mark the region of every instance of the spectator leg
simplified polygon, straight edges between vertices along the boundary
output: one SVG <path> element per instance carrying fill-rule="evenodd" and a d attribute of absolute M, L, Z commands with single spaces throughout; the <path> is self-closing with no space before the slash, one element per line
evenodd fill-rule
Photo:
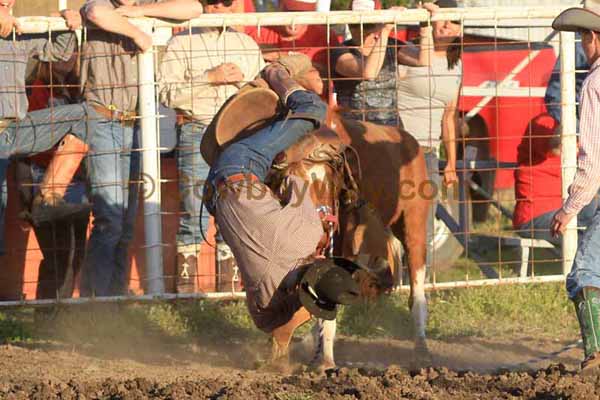
<path fill-rule="evenodd" d="M 121 284 L 112 281 L 123 278 L 125 266 L 123 260 L 127 252 L 128 239 L 132 235 L 127 217 L 130 154 L 133 142 L 133 128 L 123 126 L 118 121 L 98 120 L 96 131 L 89 141 L 90 151 L 87 158 L 90 190 L 94 220 L 82 273 L 81 292 L 83 296 L 105 296 L 122 294 L 117 289 Z"/>

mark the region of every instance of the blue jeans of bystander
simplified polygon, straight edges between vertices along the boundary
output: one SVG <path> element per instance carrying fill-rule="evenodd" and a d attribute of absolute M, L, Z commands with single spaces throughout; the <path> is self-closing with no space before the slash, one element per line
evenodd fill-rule
<path fill-rule="evenodd" d="M 94 219 L 82 275 L 81 291 L 83 296 L 95 295 L 100 296 L 120 295 L 125 293 L 127 289 L 128 259 L 129 244 L 133 238 L 139 191 L 140 156 L 137 147 L 137 133 L 134 128 L 122 126 L 118 121 L 113 121 L 97 116 L 98 120 L 96 130 L 89 140 L 88 170 L 91 200 Z"/>
<path fill-rule="evenodd" d="M 209 218 L 208 212 L 204 212 L 200 218 L 202 203 L 203 187 L 209 171 L 209 167 L 202 157 L 200 151 L 200 144 L 207 127 L 204 123 L 190 122 L 177 127 L 178 138 L 177 143 L 177 165 L 179 177 L 179 193 L 181 199 L 179 225 L 177 236 L 177 245 L 188 245 L 199 244 L 203 241 L 202 232 L 207 233 Z"/>
<path fill-rule="evenodd" d="M 566 287 L 570 299 L 573 300 L 583 287 L 591 287 L 600 288 L 600 209 L 596 209 L 591 222 L 581 237 L 571 271 L 567 276 Z"/>
<path fill-rule="evenodd" d="M 439 159 L 436 153 L 432 152 L 427 152 L 425 155 L 426 166 L 428 174 L 428 178 L 432 183 L 434 192 L 436 195 L 432 200 L 431 210 L 428 214 L 427 223 L 427 239 L 426 264 L 428 268 L 431 266 L 435 256 L 434 251 L 434 245 L 435 225 L 436 211 L 438 203 L 438 195 L 441 188 L 442 180 L 439 171 Z"/>
<path fill-rule="evenodd" d="M 557 246 L 562 246 L 562 240 L 560 236 L 554 237 L 551 235 L 550 230 L 553 216 L 559 210 L 552 210 L 533 219 L 529 222 L 520 226 L 517 232 L 519 235 L 526 238 L 541 239 L 545 240 Z M 577 224 L 579 229 L 578 234 L 578 244 L 580 244 L 587 227 L 591 225 L 594 216 L 600 205 L 600 199 L 597 195 L 587 206 L 583 208 L 577 216 Z"/>

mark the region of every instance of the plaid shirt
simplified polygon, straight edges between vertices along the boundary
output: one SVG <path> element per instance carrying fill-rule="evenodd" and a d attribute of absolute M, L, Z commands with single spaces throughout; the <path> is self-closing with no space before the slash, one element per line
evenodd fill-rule
<path fill-rule="evenodd" d="M 279 200 L 265 184 L 244 182 L 233 184 L 217 197 L 216 213 L 215 218 L 225 242 L 230 246 L 241 271 L 247 295 L 247 303 L 249 311 L 258 328 L 268 332 L 287 321 L 298 308 L 297 296 L 286 296 L 286 282 L 294 282 L 293 275 L 314 253 L 324 232 L 319 215 L 307 191 L 303 191 L 304 181 L 297 177 L 290 177 L 290 185 L 296 185 L 296 190 L 291 190 L 287 204 L 282 206 Z"/>
<path fill-rule="evenodd" d="M 574 180 L 569 189 L 569 196 L 563 206 L 563 210 L 568 214 L 576 214 L 591 201 L 598 191 L 600 184 L 600 65 L 600 58 L 593 63 L 587 78 L 582 85 L 580 113 L 580 132 L 578 162 L 578 168 Z"/>

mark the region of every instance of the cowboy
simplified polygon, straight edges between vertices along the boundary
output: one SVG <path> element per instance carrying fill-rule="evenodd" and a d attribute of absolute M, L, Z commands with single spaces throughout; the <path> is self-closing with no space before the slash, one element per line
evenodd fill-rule
<path fill-rule="evenodd" d="M 273 335 L 274 357 L 286 355 L 291 334 L 297 327 L 310 319 L 311 315 L 331 319 L 335 317 L 335 305 L 354 302 L 358 295 L 358 287 L 351 277 L 353 263 L 344 260 L 340 262 L 324 261 L 313 262 L 315 250 L 324 233 L 320 216 L 309 196 L 301 196 L 292 186 L 301 187 L 300 178 L 292 177 L 286 193 L 280 198 L 264 184 L 275 157 L 322 124 L 326 114 L 326 106 L 318 95 L 323 91 L 323 82 L 307 56 L 297 55 L 283 58 L 265 68 L 261 74 L 284 106 L 286 118 L 278 118 L 253 134 L 228 145 L 213 159 L 204 197 L 209 211 L 213 214 L 225 240 L 232 250 L 241 272 L 246 290 L 248 308 L 255 325 L 260 329 Z"/>
<path fill-rule="evenodd" d="M 582 46 L 590 67 L 589 75 L 582 84 L 580 112 L 580 133 L 578 161 L 578 168 L 574 179 L 569 189 L 569 195 L 562 207 L 554 216 L 551 225 L 553 235 L 564 233 L 569 223 L 595 196 L 600 186 L 600 24 L 600 0 L 586 0 L 583 8 L 570 8 L 561 13 L 553 22 L 554 30 L 576 32 L 580 33 Z M 600 211 L 597 211 L 582 238 L 577 250 L 571 271 L 567 277 L 566 286 L 569 298 L 574 302 L 583 340 L 585 357 L 581 367 L 584 374 L 599 372 L 600 362 L 600 264 L 598 260 L 600 256 Z"/>
<path fill-rule="evenodd" d="M 88 170 L 94 220 L 82 276 L 82 294 L 101 296 L 124 294 L 127 286 L 127 257 L 129 243 L 132 239 L 137 202 L 136 184 L 129 190 L 130 182 L 137 180 L 138 154 L 131 151 L 135 148 L 134 129 L 138 99 L 137 53 L 152 48 L 152 37 L 127 21 L 125 16 L 138 15 L 184 20 L 199 16 L 202 12 L 202 4 L 196 0 L 88 0 L 82 10 L 88 21 L 94 24 L 96 29 L 90 29 L 83 50 L 82 73 L 83 95 L 95 115 L 97 127 L 89 141 Z"/>
<path fill-rule="evenodd" d="M 28 113 L 28 103 L 25 84 L 27 63 L 33 57 L 45 62 L 66 61 L 71 58 L 77 46 L 77 40 L 74 32 L 64 32 L 52 35 L 50 41 L 47 34 L 21 34 L 18 20 L 9 14 L 16 1 L 11 0 L 0 3 L 0 50 L 4 55 L 0 77 L 0 175 L 0 254 L 4 252 L 4 224 L 6 204 L 6 175 L 9 159 L 18 156 L 28 156 L 49 150 L 62 141 L 80 146 L 93 129 L 89 126 L 88 109 L 86 105 L 76 104 L 48 108 Z M 35 203 L 31 212 L 35 215 L 60 213 L 64 216 L 81 211 L 81 205 L 67 205 L 60 195 L 51 190 L 51 185 L 45 185 L 41 190 L 44 195 Z M 64 10 L 61 14 L 71 30 L 78 29 L 81 24 L 80 14 L 72 10 Z M 9 37 L 14 30 L 19 34 L 14 37 Z"/>
<path fill-rule="evenodd" d="M 197 258 L 199 247 L 203 240 L 203 229 L 208 228 L 209 214 L 204 212 L 201 219 L 202 195 L 202 185 L 208 173 L 209 167 L 200 154 L 200 144 L 207 127 L 224 102 L 239 89 L 243 82 L 254 79 L 264 66 L 258 45 L 248 35 L 228 29 L 216 28 L 199 28 L 180 32 L 169 41 L 164 57 L 159 67 L 158 82 L 161 102 L 167 107 L 175 109 L 178 115 L 176 131 L 177 135 L 177 164 L 179 176 L 179 187 L 182 207 L 177 235 L 177 292 L 196 292 Z M 208 14 L 233 12 L 232 0 L 206 0 L 205 10 Z"/>

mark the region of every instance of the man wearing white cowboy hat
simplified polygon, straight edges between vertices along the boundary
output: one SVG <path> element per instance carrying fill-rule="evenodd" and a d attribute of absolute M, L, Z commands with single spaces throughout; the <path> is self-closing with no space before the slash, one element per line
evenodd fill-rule
<path fill-rule="evenodd" d="M 553 28 L 562 31 L 580 32 L 583 49 L 590 66 L 589 75 L 583 83 L 581 91 L 579 152 L 577 173 L 569 189 L 569 196 L 559 211 L 553 216 L 552 231 L 554 235 L 564 232 L 569 222 L 577 215 L 580 210 L 590 202 L 600 187 L 600 0 L 586 0 L 583 8 L 571 8 L 561 13 L 553 22 Z M 584 344 L 585 358 L 581 365 L 583 374 L 600 372 L 600 317 L 600 211 L 597 211 L 585 233 L 578 248 L 566 285 L 569 297 L 574 302 Z"/>

